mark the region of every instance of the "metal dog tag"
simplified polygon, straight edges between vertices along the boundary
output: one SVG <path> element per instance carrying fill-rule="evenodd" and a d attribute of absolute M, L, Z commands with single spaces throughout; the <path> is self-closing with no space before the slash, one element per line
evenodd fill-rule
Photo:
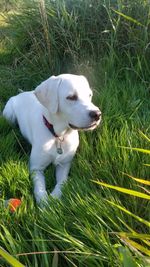
<path fill-rule="evenodd" d="M 63 151 L 61 147 L 60 147 L 58 148 L 57 149 L 57 153 L 59 154 L 63 154 Z"/>
<path fill-rule="evenodd" d="M 59 137 L 56 141 L 56 147 L 57 153 L 61 155 L 62 153 L 63 155 L 62 143 L 64 139 L 65 138 L 61 139 Z"/>

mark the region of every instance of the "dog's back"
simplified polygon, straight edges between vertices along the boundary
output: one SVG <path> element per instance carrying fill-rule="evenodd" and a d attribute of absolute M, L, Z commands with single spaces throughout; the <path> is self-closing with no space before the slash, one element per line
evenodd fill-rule
<path fill-rule="evenodd" d="M 9 122 L 13 123 L 13 124 L 17 122 L 17 120 L 15 112 L 13 106 L 13 98 L 15 97 L 11 97 L 6 104 L 4 109 L 3 111 L 3 115 Z"/>
<path fill-rule="evenodd" d="M 31 144 L 35 141 L 42 137 L 44 135 L 45 137 L 45 130 L 47 133 L 47 129 L 45 126 L 43 122 L 43 114 L 45 114 L 45 107 L 40 104 L 34 93 L 34 91 L 28 91 L 19 94 L 10 98 L 6 104 L 3 111 L 3 116 L 11 123 L 19 126 L 20 130 L 22 134 L 28 141 Z M 37 133 L 39 136 L 39 138 L 37 138 Z M 49 131 L 48 130 L 48 135 L 50 135 Z"/>

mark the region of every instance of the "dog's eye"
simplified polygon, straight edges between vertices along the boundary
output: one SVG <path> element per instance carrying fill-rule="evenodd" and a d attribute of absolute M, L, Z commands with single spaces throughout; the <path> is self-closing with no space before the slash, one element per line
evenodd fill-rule
<path fill-rule="evenodd" d="M 89 94 L 89 98 L 92 98 L 92 94 L 93 93 Z"/>
<path fill-rule="evenodd" d="M 74 95 L 70 95 L 65 98 L 69 100 L 75 101 L 79 98 L 78 97 L 75 93 Z"/>

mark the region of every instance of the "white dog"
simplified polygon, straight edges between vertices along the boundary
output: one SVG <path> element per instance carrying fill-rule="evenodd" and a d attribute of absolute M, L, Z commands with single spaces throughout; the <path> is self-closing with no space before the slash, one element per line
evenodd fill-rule
<path fill-rule="evenodd" d="M 53 76 L 40 84 L 34 91 L 24 92 L 10 98 L 5 107 L 3 113 L 4 117 L 13 123 L 17 123 L 23 136 L 29 141 L 32 146 L 30 158 L 30 173 L 33 180 L 34 188 L 34 193 L 37 203 L 47 199 L 47 194 L 43 172 L 48 165 L 52 162 L 56 167 L 56 185 L 51 194 L 52 196 L 61 197 L 61 189 L 63 182 L 67 180 L 68 175 L 71 163 L 77 149 L 79 143 L 78 130 L 91 130 L 97 127 L 101 119 L 101 111 L 91 102 L 92 96 L 92 92 L 89 86 L 87 79 L 83 76 L 68 74 L 63 74 L 58 76 Z"/>

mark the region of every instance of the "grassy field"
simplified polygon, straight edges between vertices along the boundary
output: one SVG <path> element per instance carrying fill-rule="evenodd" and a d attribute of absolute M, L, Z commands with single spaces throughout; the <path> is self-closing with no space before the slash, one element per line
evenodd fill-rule
<path fill-rule="evenodd" d="M 0 246 L 24 265 L 30 267 L 66 266 L 87 267 L 150 267 L 150 193 L 149 188 L 150 122 L 149 53 L 149 10 L 148 1 L 137 0 L 128 4 L 124 1 L 76 0 L 78 1 L 23 1 L 10 1 L 10 5 L 1 4 L 0 27 L 1 40 L 0 47 L 0 112 L 9 98 L 18 93 L 18 89 L 33 90 L 38 83 L 53 74 L 66 72 L 83 74 L 87 77 L 94 92 L 94 103 L 98 105 L 102 111 L 103 117 L 101 126 L 92 132 L 80 133 L 80 146 L 73 162 L 69 178 L 63 189 L 63 195 L 61 200 L 57 200 L 50 197 L 48 206 L 43 210 L 37 207 L 33 197 L 32 186 L 28 171 L 28 163 L 30 148 L 17 129 L 8 124 L 1 115 L 0 123 Z M 5 200 L 13 197 L 22 199 L 22 205 L 13 215 L 4 205 Z M 53 189 L 55 182 L 53 165 L 46 170 L 48 193 Z M 19 263 L 9 264 L 7 260 L 0 256 L 0 266 L 7 267 L 11 265 L 17 267 Z"/>

